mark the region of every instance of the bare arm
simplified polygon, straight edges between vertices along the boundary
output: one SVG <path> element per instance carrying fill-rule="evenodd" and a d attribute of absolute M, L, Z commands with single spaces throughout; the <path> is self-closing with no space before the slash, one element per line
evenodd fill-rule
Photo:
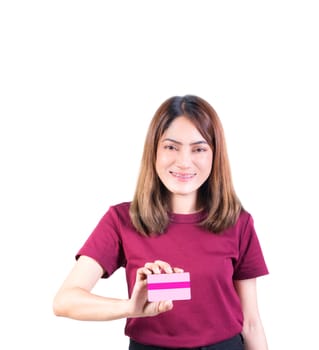
<path fill-rule="evenodd" d="M 77 261 L 55 296 L 53 302 L 53 310 L 55 315 L 80 320 L 104 321 L 130 317 L 138 317 L 153 316 L 169 310 L 173 307 L 172 302 L 147 302 L 146 278 L 147 274 L 156 273 L 159 268 L 170 271 L 171 267 L 167 264 L 163 262 L 153 263 L 147 263 L 144 267 L 137 269 L 136 280 L 131 299 L 119 299 L 100 296 L 92 293 L 91 291 L 104 272 L 101 266 L 93 259 L 86 256 L 81 256 Z"/>
<path fill-rule="evenodd" d="M 240 298 L 243 311 L 244 318 L 244 322 L 242 334 L 244 339 L 245 345 L 245 350 L 268 350 L 268 347 L 266 338 L 261 319 L 259 314 L 257 298 L 256 279 L 248 279 L 246 280 L 240 280 L 234 281 L 235 287 Z"/>

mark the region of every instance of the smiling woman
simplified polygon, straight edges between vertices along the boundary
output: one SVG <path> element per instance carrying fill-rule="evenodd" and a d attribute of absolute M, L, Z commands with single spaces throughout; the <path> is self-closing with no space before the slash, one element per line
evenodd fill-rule
<path fill-rule="evenodd" d="M 256 277 L 266 275 L 268 271 L 254 226 L 252 216 L 242 207 L 233 187 L 222 126 L 216 111 L 202 98 L 191 95 L 171 97 L 160 106 L 153 117 L 146 137 L 140 172 L 133 200 L 111 206 L 76 255 L 76 264 L 56 294 L 53 307 L 56 315 L 82 320 L 105 321 L 126 318 L 125 334 L 130 338 L 129 350 L 154 350 L 184 348 L 192 349 L 239 350 L 247 349 L 252 350 L 267 350 L 267 343 L 257 305 Z M 100 278 L 108 278 L 121 267 L 125 268 L 128 290 L 128 299 L 117 299 L 94 294 L 92 290 Z"/>

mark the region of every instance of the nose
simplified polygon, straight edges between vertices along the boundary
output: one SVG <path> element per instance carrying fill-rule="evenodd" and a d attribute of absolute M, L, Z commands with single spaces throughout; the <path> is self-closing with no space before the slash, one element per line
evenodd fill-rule
<path fill-rule="evenodd" d="M 184 150 L 180 150 L 177 157 L 176 162 L 177 167 L 181 169 L 186 169 L 190 167 L 191 163 L 191 156 L 189 152 L 190 151 Z"/>

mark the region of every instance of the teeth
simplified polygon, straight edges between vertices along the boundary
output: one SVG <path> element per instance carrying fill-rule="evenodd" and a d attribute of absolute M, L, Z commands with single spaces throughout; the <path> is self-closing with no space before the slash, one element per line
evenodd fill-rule
<path fill-rule="evenodd" d="M 169 172 L 174 176 L 180 178 L 187 179 L 192 177 L 196 175 L 195 173 L 191 174 L 184 174 L 172 172 Z"/>

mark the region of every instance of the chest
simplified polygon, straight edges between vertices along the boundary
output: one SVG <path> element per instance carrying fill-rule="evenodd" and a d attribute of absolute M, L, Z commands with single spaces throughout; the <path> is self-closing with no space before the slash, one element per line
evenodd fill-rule
<path fill-rule="evenodd" d="M 190 226 L 188 225 L 179 224 L 177 225 L 172 225 L 167 232 L 162 235 L 153 237 L 145 237 L 135 234 L 126 241 L 123 242 L 123 248 L 127 263 L 126 269 L 129 274 L 146 263 L 158 260 L 162 260 L 167 262 L 173 267 L 178 267 L 191 274 L 193 280 L 210 279 L 218 280 L 227 278 L 231 280 L 233 273 L 233 265 L 239 256 L 238 239 L 235 234 L 229 233 L 221 235 L 216 235 L 205 230 L 195 225 Z"/>

